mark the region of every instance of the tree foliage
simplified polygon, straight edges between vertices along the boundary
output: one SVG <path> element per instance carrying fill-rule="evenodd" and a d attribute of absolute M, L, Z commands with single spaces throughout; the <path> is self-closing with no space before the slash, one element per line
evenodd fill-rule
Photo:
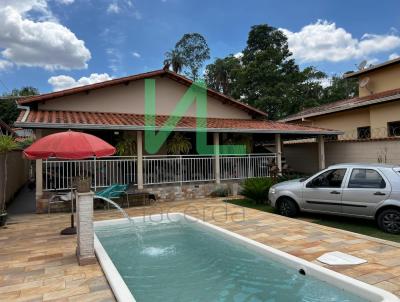
<path fill-rule="evenodd" d="M 177 42 L 174 49 L 166 53 L 165 57 L 164 64 L 168 64 L 172 67 L 175 72 L 179 72 L 183 71 L 186 76 L 190 77 L 194 81 L 198 79 L 200 71 L 205 61 L 210 58 L 210 50 L 207 43 L 205 38 L 201 34 L 197 33 L 187 33 Z"/>
<path fill-rule="evenodd" d="M 167 51 L 165 54 L 165 56 L 164 65 L 168 65 L 171 66 L 173 71 L 180 74 L 184 66 L 184 59 L 182 55 L 178 50 L 174 49 L 173 50 Z"/>
<path fill-rule="evenodd" d="M 246 46 L 240 58 L 230 55 L 225 58 L 217 58 L 214 63 L 207 65 L 205 80 L 209 87 L 232 97 L 240 99 L 245 102 L 268 113 L 269 119 L 278 119 L 294 113 L 306 108 L 354 96 L 357 90 L 357 82 L 336 76 L 332 78 L 331 85 L 324 88 L 322 81 L 327 80 L 327 75 L 311 66 L 301 70 L 293 58 L 288 46 L 287 38 L 282 31 L 268 25 L 264 24 L 253 26 L 250 30 Z"/>
<path fill-rule="evenodd" d="M 238 79 L 242 68 L 240 60 L 232 55 L 229 56 L 222 59 L 218 58 L 213 64 L 207 65 L 206 69 L 205 80 L 208 87 L 234 98 L 240 98 L 239 90 L 239 86 Z"/>
<path fill-rule="evenodd" d="M 320 103 L 328 103 L 348 98 L 355 97 L 358 92 L 358 80 L 353 78 L 349 79 L 337 75 L 332 77 L 331 82 L 329 86 L 325 88 L 323 96 Z"/>
<path fill-rule="evenodd" d="M 38 89 L 30 86 L 27 86 L 20 89 L 13 89 L 11 93 L 3 94 L 3 98 L 0 101 L 0 119 L 4 121 L 6 124 L 11 125 L 14 123 L 18 116 L 18 109 L 16 103 L 17 98 L 15 97 L 22 96 L 28 96 L 40 94 L 39 93 Z M 11 97 L 8 100 L 7 97 Z"/>

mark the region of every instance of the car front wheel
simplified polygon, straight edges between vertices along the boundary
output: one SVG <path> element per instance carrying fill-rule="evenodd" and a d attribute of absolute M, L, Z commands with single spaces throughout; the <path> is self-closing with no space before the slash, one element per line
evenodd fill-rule
<path fill-rule="evenodd" d="M 379 214 L 377 218 L 378 226 L 384 231 L 388 233 L 396 234 L 400 234 L 400 210 L 396 209 L 388 209 L 383 211 Z"/>
<path fill-rule="evenodd" d="M 292 199 L 285 197 L 279 201 L 277 209 L 279 214 L 288 217 L 295 217 L 298 213 L 298 209 L 296 204 Z"/>

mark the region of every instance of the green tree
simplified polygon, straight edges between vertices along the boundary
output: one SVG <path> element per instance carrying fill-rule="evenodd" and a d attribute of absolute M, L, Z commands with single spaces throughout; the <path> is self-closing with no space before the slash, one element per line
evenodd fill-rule
<path fill-rule="evenodd" d="M 201 34 L 197 33 L 187 33 L 177 42 L 175 46 L 175 50 L 182 56 L 185 69 L 184 71 L 186 75 L 190 77 L 194 81 L 198 79 L 200 70 L 206 60 L 210 59 L 210 50 L 207 43 L 205 38 Z"/>
<path fill-rule="evenodd" d="M 302 74 L 294 60 L 288 46 L 287 38 L 282 31 L 268 25 L 264 24 L 254 26 L 250 29 L 247 45 L 243 52 L 242 62 L 243 66 L 239 81 L 240 89 L 240 94 L 246 102 L 268 113 L 269 119 L 276 119 L 283 116 L 287 110 L 282 110 L 288 104 L 293 104 L 296 98 L 297 86 L 304 82 L 304 74 Z"/>
<path fill-rule="evenodd" d="M 13 124 L 17 118 L 19 113 L 17 107 L 16 102 L 19 96 L 28 96 L 40 94 L 39 93 L 38 89 L 30 86 L 27 86 L 20 89 L 13 89 L 11 93 L 2 94 L 4 95 L 0 101 L 0 119 L 9 125 Z"/>
<path fill-rule="evenodd" d="M 5 212 L 6 200 L 6 192 L 8 173 L 7 165 L 8 153 L 17 148 L 17 145 L 12 136 L 4 135 L 0 135 L 0 155 L 3 155 L 4 159 L 3 181 L 3 195 L 0 204 L 0 214 L 2 214 Z"/>
<path fill-rule="evenodd" d="M 328 103 L 344 99 L 352 98 L 358 95 L 358 80 L 350 77 L 350 79 L 335 75 L 331 80 L 331 85 L 325 88 L 323 96 L 321 99 L 321 103 Z"/>
<path fill-rule="evenodd" d="M 165 53 L 165 56 L 164 65 L 169 65 L 171 66 L 173 71 L 180 74 L 184 66 L 184 60 L 182 55 L 178 50 L 174 49 Z"/>
<path fill-rule="evenodd" d="M 292 97 L 288 98 L 286 103 L 282 104 L 281 112 L 279 113 L 281 117 L 293 114 L 306 108 L 317 106 L 320 104 L 322 99 L 324 95 L 324 89 L 320 81 L 326 80 L 326 74 L 318 70 L 314 67 L 307 67 L 299 73 L 298 83 L 294 84 L 291 93 Z"/>
<path fill-rule="evenodd" d="M 232 55 L 227 56 L 229 57 L 221 58 L 217 58 L 214 63 L 210 64 L 206 66 L 205 81 L 208 87 L 213 89 L 226 95 L 236 98 L 240 97 L 238 86 L 239 75 L 242 70 L 242 66 L 240 60 Z"/>

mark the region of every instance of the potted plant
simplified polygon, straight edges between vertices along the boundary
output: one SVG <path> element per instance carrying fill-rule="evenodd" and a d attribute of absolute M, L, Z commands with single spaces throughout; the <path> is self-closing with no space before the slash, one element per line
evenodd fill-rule
<path fill-rule="evenodd" d="M 117 155 L 122 156 L 132 156 L 137 154 L 136 145 L 136 139 L 133 137 L 128 135 L 124 135 L 118 142 L 116 146 L 117 151 Z"/>
<path fill-rule="evenodd" d="M 190 139 L 186 137 L 180 133 L 176 133 L 167 141 L 166 150 L 167 148 L 167 153 L 175 155 L 188 154 L 192 148 L 192 144 L 190 143 Z"/>
<path fill-rule="evenodd" d="M 2 176 L 3 182 L 3 196 L 1 197 L 0 206 L 0 226 L 4 226 L 6 222 L 7 218 L 6 205 L 6 192 L 8 171 L 7 170 L 7 165 L 8 153 L 17 148 L 17 145 L 13 137 L 8 135 L 0 135 L 0 156 L 4 158 L 3 167 L 3 178 Z"/>

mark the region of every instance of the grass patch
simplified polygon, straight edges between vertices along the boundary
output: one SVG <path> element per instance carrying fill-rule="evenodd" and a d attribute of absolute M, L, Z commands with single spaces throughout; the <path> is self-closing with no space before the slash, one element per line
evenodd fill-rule
<path fill-rule="evenodd" d="M 302 213 L 297 219 L 303 220 L 314 223 L 335 228 L 349 231 L 378 238 L 396 242 L 400 243 L 400 235 L 396 235 L 383 232 L 378 228 L 374 220 L 369 220 L 345 217 L 321 214 Z M 225 200 L 226 202 L 240 206 L 246 207 L 259 210 L 265 212 L 272 213 L 276 213 L 275 208 L 272 207 L 266 204 L 256 204 L 250 200 L 244 199 L 236 199 L 234 200 Z"/>
<path fill-rule="evenodd" d="M 253 201 L 246 199 L 235 199 L 231 200 L 226 200 L 224 201 L 232 204 L 249 208 L 255 209 L 266 212 L 272 213 L 276 213 L 275 208 L 271 207 L 270 205 L 264 204 L 257 204 Z"/>

